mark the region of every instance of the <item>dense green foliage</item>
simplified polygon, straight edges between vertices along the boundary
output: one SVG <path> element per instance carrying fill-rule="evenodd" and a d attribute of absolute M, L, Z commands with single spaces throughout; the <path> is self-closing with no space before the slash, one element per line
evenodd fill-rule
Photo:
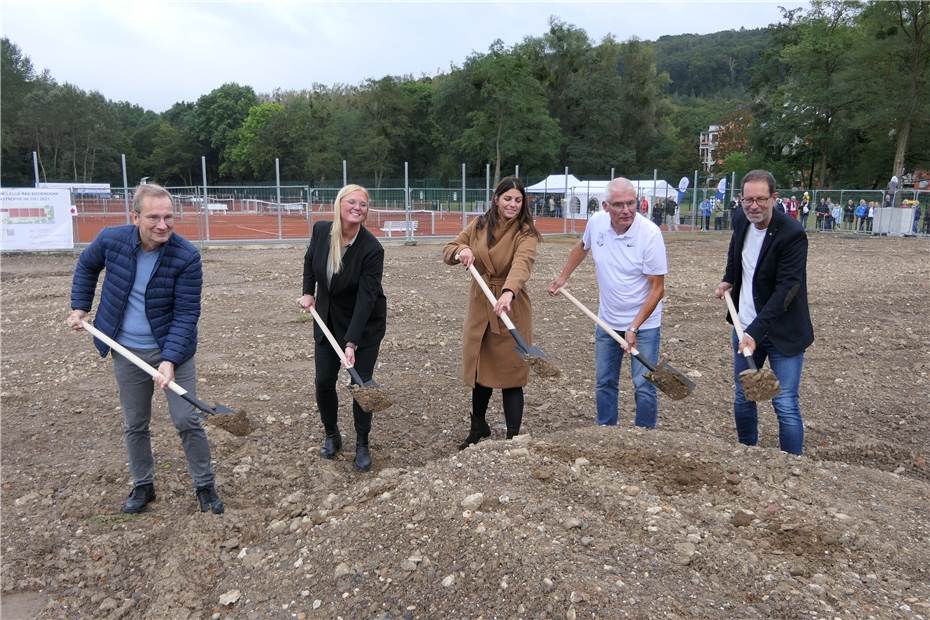
<path fill-rule="evenodd" d="M 699 168 L 698 135 L 712 123 L 724 126 L 714 173 L 744 172 L 748 167 L 765 166 L 776 172 L 780 184 L 879 186 L 893 174 L 928 167 L 930 136 L 930 2 L 870 2 L 814 1 L 808 10 L 786 11 L 782 22 L 769 28 L 662 37 L 657 41 L 592 41 L 584 31 L 552 17 L 548 31 L 509 47 L 496 40 L 485 53 L 473 53 L 463 64 L 433 78 L 387 77 L 352 86 L 314 84 L 305 90 L 256 94 L 251 87 L 228 83 L 192 102 L 179 102 L 161 115 L 56 81 L 47 73 L 37 73 L 25 52 L 8 39 L 2 39 L 2 183 L 7 186 L 32 184 L 32 151 L 37 151 L 43 181 L 107 181 L 121 186 L 120 153 L 126 153 L 131 184 L 144 175 L 171 186 L 200 183 L 203 155 L 211 183 L 266 182 L 274 178 L 277 157 L 285 182 L 335 186 L 341 180 L 342 160 L 348 160 L 351 178 L 375 186 L 396 182 L 408 161 L 411 177 L 456 183 L 464 162 L 471 177 L 481 177 L 487 163 L 496 179 L 519 165 L 523 176 L 538 177 L 567 167 L 581 178 L 605 178 L 612 167 L 625 176 L 651 176 L 654 167 L 663 178 L 676 179 Z"/>

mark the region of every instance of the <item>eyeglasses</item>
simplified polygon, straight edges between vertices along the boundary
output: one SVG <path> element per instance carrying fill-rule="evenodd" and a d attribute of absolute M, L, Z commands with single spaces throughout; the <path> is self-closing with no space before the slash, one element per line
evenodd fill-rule
<path fill-rule="evenodd" d="M 764 206 L 767 201 L 772 197 L 770 195 L 765 197 L 746 197 L 739 199 L 743 207 L 750 207 L 754 202 L 760 206 Z"/>
<path fill-rule="evenodd" d="M 167 224 L 173 224 L 173 215 L 160 216 L 158 215 L 147 215 L 143 218 L 154 226 L 163 220 Z"/>
<path fill-rule="evenodd" d="M 636 198 L 628 201 L 620 201 L 611 203 L 607 203 L 609 207 L 618 211 L 626 209 L 627 210 L 635 210 L 638 202 Z"/>

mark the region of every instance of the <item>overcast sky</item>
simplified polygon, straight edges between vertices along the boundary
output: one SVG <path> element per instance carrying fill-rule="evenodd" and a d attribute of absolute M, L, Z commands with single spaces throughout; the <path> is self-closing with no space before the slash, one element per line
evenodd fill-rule
<path fill-rule="evenodd" d="M 226 81 L 252 86 L 259 94 L 278 89 L 302 89 L 314 84 L 357 83 L 387 75 L 434 75 L 462 62 L 473 51 L 483 52 L 498 37 L 509 45 L 546 32 L 550 15 L 584 29 L 595 42 L 609 34 L 622 41 L 634 36 L 651 41 L 665 34 L 706 33 L 729 29 L 760 27 L 780 21 L 779 5 L 791 8 L 807 4 L 796 2 L 602 2 L 596 3 L 442 2 L 322 3 L 300 2 L 177 2 L 0 0 L 3 33 L 29 56 L 37 70 L 49 69 L 54 79 L 101 92 L 108 99 L 129 101 L 160 112 L 178 101 L 193 101 Z"/>

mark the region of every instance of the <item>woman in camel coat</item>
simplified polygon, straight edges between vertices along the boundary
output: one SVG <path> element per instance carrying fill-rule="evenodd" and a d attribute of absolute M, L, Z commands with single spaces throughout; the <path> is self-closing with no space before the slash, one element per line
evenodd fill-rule
<path fill-rule="evenodd" d="M 498 300 L 493 307 L 477 283 L 472 278 L 469 294 L 469 304 L 464 326 L 463 359 L 463 382 L 472 388 L 472 407 L 470 433 L 459 447 L 463 449 L 491 435 L 485 416 L 493 388 L 501 389 L 508 439 L 519 434 L 523 410 L 523 389 L 528 379 L 528 368 L 521 356 L 516 352 L 514 340 L 499 318 L 500 313 L 506 312 L 527 341 L 532 342 L 532 306 L 525 287 L 530 276 L 537 252 L 537 245 L 541 238 L 529 213 L 524 186 L 517 177 L 505 177 L 496 187 L 489 210 L 466 227 L 455 240 L 444 246 L 443 259 L 448 264 L 474 265 Z"/>

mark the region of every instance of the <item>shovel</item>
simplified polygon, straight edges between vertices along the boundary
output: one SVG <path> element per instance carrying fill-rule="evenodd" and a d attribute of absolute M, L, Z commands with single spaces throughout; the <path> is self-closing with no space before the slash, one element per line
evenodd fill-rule
<path fill-rule="evenodd" d="M 748 364 L 749 368 L 740 373 L 739 378 L 747 399 L 754 401 L 764 401 L 773 399 L 780 391 L 780 383 L 773 371 L 765 368 L 760 369 L 756 366 L 752 353 L 745 349 L 743 353 Z M 744 332 L 742 327 L 729 290 L 723 294 L 739 340 L 742 340 Z"/>
<path fill-rule="evenodd" d="M 373 380 L 364 382 L 356 370 L 352 367 L 345 367 L 353 381 L 349 388 L 354 399 L 364 411 L 370 413 L 379 412 L 391 407 L 393 403 L 381 387 Z M 345 366 L 346 360 L 344 352 L 324 322 L 315 309 L 311 307 L 309 311 L 320 328 Z"/>
<path fill-rule="evenodd" d="M 501 313 L 500 317 L 516 342 L 515 350 L 538 375 L 545 378 L 558 377 L 561 373 L 560 369 L 552 363 L 540 348 L 528 345 L 514 324 L 506 313 Z M 474 278 L 482 289 L 492 306 L 496 304 L 497 300 L 485 281 L 472 263 L 468 268 Z"/>
<path fill-rule="evenodd" d="M 660 359 L 658 364 L 654 365 L 645 358 L 612 328 L 573 296 L 565 287 L 558 290 L 563 295 L 614 339 L 625 350 L 649 370 L 644 376 L 650 382 L 673 400 L 680 400 L 691 394 L 695 388 L 695 383 L 681 372 L 668 365 L 667 361 Z"/>
<path fill-rule="evenodd" d="M 235 435 L 248 435 L 252 429 L 249 421 L 243 411 L 237 412 L 227 406 L 219 404 L 211 406 L 193 396 L 185 389 L 173 381 L 168 384 L 169 389 L 195 407 L 209 416 L 216 415 L 224 417 L 212 420 L 215 424 Z M 154 378 L 162 375 L 154 368 L 120 344 L 97 329 L 86 320 L 82 320 L 81 323 L 84 329 L 116 351 L 136 366 Z"/>

